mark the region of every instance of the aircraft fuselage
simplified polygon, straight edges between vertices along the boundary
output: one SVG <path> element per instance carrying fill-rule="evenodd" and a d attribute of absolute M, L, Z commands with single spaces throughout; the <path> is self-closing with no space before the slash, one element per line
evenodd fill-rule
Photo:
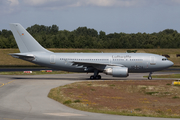
<path fill-rule="evenodd" d="M 62 70 L 76 72 L 91 72 L 95 71 L 93 69 L 85 70 L 85 67 L 82 65 L 73 65 L 74 63 L 72 62 L 76 61 L 84 63 L 100 63 L 105 64 L 110 66 L 113 65 L 121 65 L 128 68 L 128 72 L 133 73 L 148 72 L 152 72 L 162 70 L 167 68 L 173 65 L 173 63 L 164 57 L 159 55 L 143 53 L 39 53 L 35 52 L 37 53 L 33 53 L 35 57 L 36 58 L 32 61 L 31 62 L 41 65 L 46 66 L 48 66 L 52 68 Z M 93 66 L 89 65 L 89 69 L 90 68 Z"/>

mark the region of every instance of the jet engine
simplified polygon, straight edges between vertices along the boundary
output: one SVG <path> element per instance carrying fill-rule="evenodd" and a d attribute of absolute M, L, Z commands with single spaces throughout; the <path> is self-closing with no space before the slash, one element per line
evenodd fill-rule
<path fill-rule="evenodd" d="M 113 68 L 108 68 L 104 70 L 104 73 L 108 75 L 112 75 L 114 77 L 125 77 L 129 76 L 128 69 L 127 67 L 111 67 Z"/>

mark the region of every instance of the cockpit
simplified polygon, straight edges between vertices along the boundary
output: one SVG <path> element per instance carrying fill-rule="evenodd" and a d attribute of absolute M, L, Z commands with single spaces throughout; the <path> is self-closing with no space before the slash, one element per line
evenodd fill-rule
<path fill-rule="evenodd" d="M 167 61 L 169 59 L 165 58 L 162 58 L 162 61 Z"/>

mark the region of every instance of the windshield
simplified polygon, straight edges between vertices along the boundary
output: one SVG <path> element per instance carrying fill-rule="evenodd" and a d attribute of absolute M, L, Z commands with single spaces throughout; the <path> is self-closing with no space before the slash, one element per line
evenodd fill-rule
<path fill-rule="evenodd" d="M 169 60 L 166 58 L 162 58 L 162 62 L 163 61 Z"/>

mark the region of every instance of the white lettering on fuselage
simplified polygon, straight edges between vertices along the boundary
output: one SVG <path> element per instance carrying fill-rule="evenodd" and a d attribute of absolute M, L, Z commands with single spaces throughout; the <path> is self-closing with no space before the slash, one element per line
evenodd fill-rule
<path fill-rule="evenodd" d="M 123 58 L 128 59 L 126 58 L 131 58 L 131 56 L 129 55 L 122 56 L 118 55 L 114 55 L 116 56 L 112 56 L 112 58 Z"/>

